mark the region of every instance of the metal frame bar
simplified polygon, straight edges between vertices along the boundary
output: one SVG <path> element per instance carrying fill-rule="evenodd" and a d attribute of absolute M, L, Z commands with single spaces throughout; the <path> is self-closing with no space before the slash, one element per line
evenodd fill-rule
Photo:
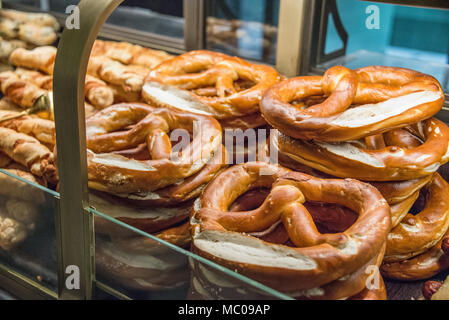
<path fill-rule="evenodd" d="M 302 58 L 301 54 L 303 50 L 306 26 L 306 15 L 309 1 L 303 0 L 299 1 L 295 0 L 280 0 L 279 20 L 278 29 L 278 39 L 276 57 L 276 66 L 279 72 L 284 75 L 289 77 L 297 75 L 301 69 Z"/>
<path fill-rule="evenodd" d="M 81 18 L 79 30 L 65 28 L 60 40 L 56 59 L 53 85 L 58 156 L 58 164 L 60 183 L 60 223 L 61 257 L 60 274 L 64 274 L 65 268 L 70 265 L 78 266 L 80 273 L 80 288 L 76 290 L 70 290 L 64 286 L 65 278 L 59 279 L 59 285 L 60 299 L 91 299 L 95 275 L 93 218 L 86 209 L 88 204 L 86 137 L 85 127 L 84 94 L 85 79 L 88 61 L 93 44 L 102 26 L 107 18 L 123 0 L 81 0 L 78 6 Z"/>
<path fill-rule="evenodd" d="M 186 51 L 201 49 L 205 48 L 205 28 L 206 24 L 205 19 L 205 0 L 183 0 L 184 30 L 184 35 L 185 47 Z"/>

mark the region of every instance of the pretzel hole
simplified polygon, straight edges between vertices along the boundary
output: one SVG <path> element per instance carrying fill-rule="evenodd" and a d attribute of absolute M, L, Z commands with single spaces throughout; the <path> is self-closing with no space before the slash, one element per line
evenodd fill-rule
<path fill-rule="evenodd" d="M 304 205 L 311 215 L 314 222 L 318 230 L 322 234 L 332 234 L 344 232 L 355 223 L 358 218 L 358 213 L 346 207 L 336 204 L 306 201 Z M 262 205 L 270 192 L 269 188 L 256 188 L 246 192 L 238 197 L 231 205 L 229 209 L 230 212 L 244 211 L 248 211 L 256 209 Z M 293 247 L 296 247 L 290 240 L 283 224 L 278 223 L 261 232 L 252 233 L 252 235 L 267 242 L 278 244 L 282 244 Z"/>

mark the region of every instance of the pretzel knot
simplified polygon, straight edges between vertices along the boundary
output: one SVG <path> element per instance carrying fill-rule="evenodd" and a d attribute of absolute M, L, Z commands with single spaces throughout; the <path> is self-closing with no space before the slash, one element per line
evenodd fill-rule
<path fill-rule="evenodd" d="M 332 175 L 340 177 L 349 177 L 369 181 L 398 181 L 414 179 L 432 174 L 437 171 L 439 167 L 449 161 L 449 128 L 442 122 L 434 118 L 427 120 L 397 131 L 388 132 L 384 136 L 380 136 L 381 144 L 378 149 L 369 139 L 338 143 L 330 143 L 314 141 L 308 141 L 293 139 L 277 131 L 274 132 L 273 140 L 282 154 L 298 162 Z M 415 143 L 411 145 L 400 144 L 395 135 L 405 132 L 409 132 L 408 139 L 413 139 Z"/>
<path fill-rule="evenodd" d="M 376 189 L 369 185 L 355 180 L 321 179 L 280 167 L 259 162 L 251 162 L 229 168 L 214 179 L 208 186 L 195 204 L 191 221 L 193 242 L 192 247 L 195 252 L 281 291 L 291 293 L 323 286 L 318 291 L 332 290 L 337 279 L 360 272 L 361 268 L 383 255 L 383 248 L 391 223 L 389 206 Z M 353 225 L 344 231 L 335 233 L 319 233 L 311 215 L 305 206 L 306 202 L 328 203 L 341 205 L 358 213 L 358 218 Z M 260 188 L 272 188 L 267 197 L 260 207 L 250 211 L 230 212 L 229 207 L 241 195 L 251 189 Z M 257 238 L 255 234 L 269 230 L 279 221 L 283 224 L 293 247 L 268 242 Z M 269 167 L 273 175 L 260 175 L 262 168 L 265 173 Z M 361 288 L 352 294 L 360 292 Z"/>
<path fill-rule="evenodd" d="M 407 69 L 391 67 L 375 66 L 361 68 L 353 71 L 340 65 L 327 70 L 323 77 L 319 76 L 305 76 L 285 80 L 275 85 L 265 93 L 260 106 L 261 112 L 268 123 L 290 137 L 308 140 L 314 139 L 319 141 L 334 142 L 353 140 L 398 128 L 430 118 L 442 108 L 444 101 L 444 93 L 438 81 L 431 76 Z"/>
<path fill-rule="evenodd" d="M 162 63 L 151 72 L 147 79 L 142 91 L 143 98 L 151 104 L 159 106 L 170 106 L 192 112 L 214 116 L 225 124 L 239 117 L 252 116 L 245 121 L 257 120 L 257 124 L 251 123 L 246 125 L 260 125 L 265 123 L 258 113 L 260 100 L 265 91 L 280 80 L 280 76 L 274 68 L 267 66 L 249 63 L 236 57 L 231 57 L 218 53 L 200 50 L 187 53 L 171 59 Z"/>
<path fill-rule="evenodd" d="M 151 195 L 151 191 L 159 189 L 182 181 L 198 172 L 213 158 L 215 153 L 221 150 L 221 128 L 218 122 L 211 117 L 184 112 L 166 108 L 155 108 L 147 105 L 134 103 L 136 104 L 118 104 L 107 108 L 89 118 L 86 122 L 87 131 L 88 163 L 88 170 L 89 186 L 94 189 L 110 193 L 126 195 L 134 194 L 141 195 Z M 135 147 L 146 142 L 146 146 L 152 159 L 146 160 L 131 159 L 115 152 Z M 170 133 L 174 134 L 175 138 L 181 138 L 178 144 L 172 146 Z"/>

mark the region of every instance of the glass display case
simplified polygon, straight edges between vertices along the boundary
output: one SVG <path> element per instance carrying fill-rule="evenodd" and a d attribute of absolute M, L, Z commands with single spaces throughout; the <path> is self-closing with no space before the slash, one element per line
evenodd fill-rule
<path fill-rule="evenodd" d="M 211 0 L 122 1 L 118 0 L 85 1 L 37 0 L 4 1 L 2 7 L 27 11 L 52 13 L 64 27 L 68 6 L 77 4 L 83 17 L 80 30 L 58 29 L 58 51 L 55 65 L 52 100 L 54 111 L 59 184 L 52 188 L 19 176 L 11 169 L 0 169 L 0 287 L 8 287 L 19 297 L 74 299 L 207 299 L 279 299 L 288 300 L 292 297 L 191 252 L 183 237 L 187 232 L 189 213 L 184 212 L 193 203 L 187 202 L 175 207 L 153 206 L 137 208 L 107 197 L 89 187 L 87 175 L 85 80 L 89 57 L 95 39 L 124 41 L 177 55 L 195 49 L 206 49 L 240 57 L 247 60 L 274 66 L 285 76 L 321 74 L 332 66 L 343 65 L 353 69 L 369 65 L 387 65 L 410 68 L 427 73 L 437 78 L 445 89 L 446 103 L 438 117 L 448 122 L 449 66 L 449 9 L 445 2 L 427 1 L 425 8 L 400 4 L 395 1 L 325 0 L 259 0 L 255 1 Z M 181 239 L 174 241 L 160 230 L 140 228 L 129 222 L 136 214 L 149 220 L 161 215 L 179 215 L 182 210 L 183 218 L 170 225 L 169 233 L 183 231 Z M 408 283 L 388 281 L 386 285 L 391 299 L 419 298 L 423 282 Z M 14 206 L 26 206 L 17 210 L 30 216 L 14 216 Z M 441 274 L 434 279 L 443 279 L 446 274 Z"/>

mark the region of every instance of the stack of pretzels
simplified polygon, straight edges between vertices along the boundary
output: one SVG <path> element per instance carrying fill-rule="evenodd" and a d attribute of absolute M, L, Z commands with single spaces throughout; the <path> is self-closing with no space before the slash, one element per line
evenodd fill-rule
<path fill-rule="evenodd" d="M 436 171 L 449 160 L 449 128 L 441 121 L 433 117 L 443 106 L 444 94 L 438 81 L 431 76 L 407 69 L 378 66 L 367 67 L 354 70 L 339 66 L 331 68 L 322 76 L 306 76 L 286 80 L 272 87 L 265 95 L 261 104 L 261 111 L 267 122 L 277 129 L 273 136 L 274 144 L 278 149 L 280 162 L 289 167 L 323 177 L 352 178 L 369 182 L 381 192 L 391 207 L 392 229 L 389 234 L 381 271 L 385 277 L 402 280 L 427 279 L 449 267 L 449 258 L 441 248 L 449 244 L 449 185 Z"/>
<path fill-rule="evenodd" d="M 198 254 L 298 299 L 386 299 L 386 293 L 382 278 L 378 277 L 374 284 L 369 286 L 372 267 L 380 266 L 384 254 L 387 235 L 391 227 L 391 222 L 389 206 L 378 190 L 369 184 L 350 179 L 324 179 L 263 162 L 249 162 L 229 168 L 212 181 L 195 203 L 191 220 L 192 250 Z M 225 289 L 220 289 L 220 279 L 205 265 L 193 263 L 192 295 L 212 299 L 242 296 L 255 299 L 262 298 L 262 294 L 234 280 L 226 281 Z"/>
<path fill-rule="evenodd" d="M 125 103 L 111 106 L 95 114 L 86 121 L 88 155 L 88 177 L 91 190 L 90 204 L 96 209 L 132 226 L 178 246 L 186 248 L 190 245 L 188 218 L 193 201 L 201 192 L 209 181 L 226 166 L 226 153 L 221 143 L 222 137 L 220 124 L 212 117 L 163 107 L 157 108 L 148 105 L 135 103 Z M 107 219 L 96 216 L 97 246 L 97 267 L 103 276 L 107 276 L 126 287 L 141 290 L 170 289 L 185 284 L 188 278 L 186 257 L 152 240 L 121 227 Z"/>

